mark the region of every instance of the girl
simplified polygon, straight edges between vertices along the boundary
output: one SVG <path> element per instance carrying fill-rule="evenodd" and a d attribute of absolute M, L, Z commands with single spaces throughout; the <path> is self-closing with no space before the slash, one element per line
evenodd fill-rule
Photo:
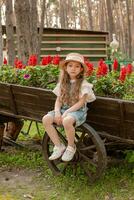
<path fill-rule="evenodd" d="M 86 120 L 87 112 L 87 108 L 86 106 L 87 102 L 91 102 L 95 100 L 96 99 L 94 94 L 92 90 L 92 84 L 88 83 L 84 78 L 84 74 L 86 67 L 84 63 L 84 57 L 81 55 L 77 53 L 70 53 L 62 63 L 60 66 L 62 68 L 59 82 L 53 91 L 53 93 L 57 96 L 54 109 L 53 111 L 48 112 L 48 114 L 43 117 L 42 121 L 46 131 L 54 144 L 55 145 L 53 151 L 52 155 L 49 158 L 49 160 L 54 160 L 59 158 L 62 156 L 61 160 L 65 161 L 69 161 L 73 158 L 76 151 L 76 147 L 74 142 L 75 136 L 75 127 L 80 126 Z M 67 139 L 68 143 L 67 149 L 64 144 L 62 144 L 58 136 L 56 129 L 54 128 L 53 123 L 55 123 L 58 125 L 63 125 Z"/>

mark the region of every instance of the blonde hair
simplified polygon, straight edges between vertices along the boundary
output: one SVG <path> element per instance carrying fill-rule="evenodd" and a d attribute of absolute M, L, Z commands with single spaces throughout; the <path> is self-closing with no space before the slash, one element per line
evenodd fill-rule
<path fill-rule="evenodd" d="M 60 74 L 60 78 L 59 78 L 61 90 L 60 101 L 62 104 L 63 105 L 67 104 L 67 105 L 71 106 L 75 104 L 77 101 L 78 103 L 79 97 L 80 89 L 82 82 L 84 78 L 84 68 L 83 68 L 82 64 L 81 66 L 83 69 L 78 75 L 77 74 L 76 80 L 73 84 L 71 87 L 71 85 L 70 78 L 68 74 L 65 69 L 67 64 L 67 62 L 64 67 L 62 69 Z"/>

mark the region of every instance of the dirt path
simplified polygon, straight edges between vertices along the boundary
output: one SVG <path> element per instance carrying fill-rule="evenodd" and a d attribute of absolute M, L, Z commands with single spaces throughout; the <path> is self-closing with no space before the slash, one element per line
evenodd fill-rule
<path fill-rule="evenodd" d="M 51 193 L 51 186 L 49 185 L 47 180 L 44 179 L 46 178 L 41 179 L 41 175 L 40 172 L 29 170 L 20 169 L 0 168 L 0 200 L 15 200 L 34 199 L 46 200 L 50 199 Z M 38 195 L 38 199 L 37 197 Z"/>
<path fill-rule="evenodd" d="M 53 196 L 55 193 L 56 189 L 55 189 L 53 184 L 49 180 L 48 174 L 40 170 L 42 169 L 36 169 L 34 170 L 22 167 L 9 166 L 6 164 L 1 166 L 0 167 L 0 200 L 31 200 L 29 199 L 36 200 L 49 200 L 54 199 Z M 10 146 L 6 146 L 5 148 L 4 146 L 4 152 L 8 154 L 6 155 L 14 154 L 18 152 L 18 150 Z M 31 149 L 42 151 L 40 149 L 40 145 L 36 145 L 32 143 L 31 144 L 27 142 L 27 146 L 31 145 Z M 15 161 L 11 160 L 12 164 Z M 19 159 L 17 156 L 15 159 Z M 57 197 L 56 200 L 58 199 Z"/>

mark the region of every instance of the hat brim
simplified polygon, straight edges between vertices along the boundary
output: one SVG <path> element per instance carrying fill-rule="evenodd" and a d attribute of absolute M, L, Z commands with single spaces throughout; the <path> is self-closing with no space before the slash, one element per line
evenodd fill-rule
<path fill-rule="evenodd" d="M 84 63 L 74 60 L 70 59 L 71 60 L 64 60 L 60 61 L 59 66 L 61 67 L 59 68 L 63 68 L 68 62 L 74 61 L 73 62 L 75 61 L 76 62 L 82 63 L 81 64 L 86 71 L 87 67 Z"/>

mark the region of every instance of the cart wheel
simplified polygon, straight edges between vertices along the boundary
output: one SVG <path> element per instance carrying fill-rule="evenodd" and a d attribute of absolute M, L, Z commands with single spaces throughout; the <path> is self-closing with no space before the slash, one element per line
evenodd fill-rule
<path fill-rule="evenodd" d="M 49 167 L 55 175 L 65 174 L 66 171 L 77 163 L 78 162 L 74 162 L 74 158 L 73 161 L 69 162 L 64 162 L 60 159 L 62 158 L 56 159 L 58 160 L 51 161 L 48 159 L 49 157 L 52 153 L 53 148 L 54 146 L 47 133 L 45 131 L 44 137 L 43 135 L 42 148 L 44 157 L 47 162 L 47 163 Z M 56 128 L 58 127 L 55 127 L 62 142 L 63 143 L 66 145 L 67 145 L 67 142 L 64 135 L 63 136 L 63 131 L 62 133 Z"/>
<path fill-rule="evenodd" d="M 98 179 L 102 174 L 106 168 L 107 164 L 107 157 L 106 150 L 104 144 L 102 140 L 95 130 L 90 126 L 86 123 L 85 123 L 80 127 L 81 129 L 81 131 L 80 132 L 76 132 L 76 136 L 77 142 L 76 140 L 77 149 L 79 156 L 80 163 L 85 172 L 88 176 L 91 183 Z"/>
<path fill-rule="evenodd" d="M 64 162 L 60 159 L 55 160 L 51 161 L 48 159 L 52 152 L 53 148 L 53 144 L 50 139 L 48 135 L 45 133 L 44 135 L 42 144 L 43 152 L 46 162 L 47 160 L 48 165 L 53 172 L 53 173 L 57 175 L 58 174 L 65 173 L 70 166 L 73 170 L 76 170 L 77 164 L 79 164 L 80 163 L 85 172 L 88 176 L 90 178 L 90 182 L 94 182 L 97 178 L 98 179 L 105 169 L 106 168 L 107 160 L 106 152 L 104 144 L 100 137 L 93 128 L 88 125 L 89 124 L 84 123 L 84 124 L 76 129 L 75 140 L 77 151 L 72 161 L 68 162 Z M 64 135 L 57 130 L 60 138 L 62 142 L 63 142 L 66 146 L 67 142 L 65 138 Z"/>

